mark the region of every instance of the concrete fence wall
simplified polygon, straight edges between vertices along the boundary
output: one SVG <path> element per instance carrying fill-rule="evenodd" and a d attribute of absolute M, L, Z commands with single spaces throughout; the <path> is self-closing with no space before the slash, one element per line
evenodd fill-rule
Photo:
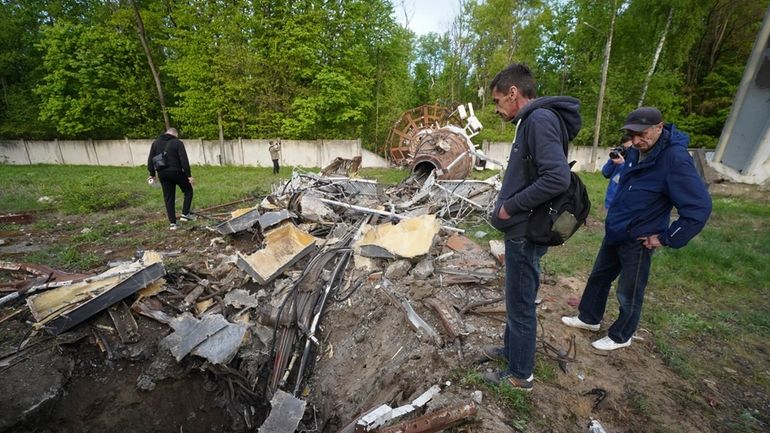
<path fill-rule="evenodd" d="M 31 164 L 100 165 L 105 166 L 133 166 L 146 165 L 150 146 L 152 139 L 125 139 L 121 140 L 65 140 L 43 141 L 19 140 L 0 140 L 0 164 L 26 165 Z M 362 156 L 362 167 L 389 167 L 387 160 L 361 147 L 360 140 L 282 140 L 281 165 L 309 167 L 325 167 L 337 157 L 350 159 L 356 156 Z M 191 165 L 217 165 L 273 166 L 268 150 L 270 140 L 254 139 L 227 140 L 223 142 L 194 139 L 183 139 Z"/>
<path fill-rule="evenodd" d="M 146 165 L 151 139 L 123 139 L 119 140 L 56 140 L 52 141 L 0 140 L 0 164 L 26 165 L 31 164 L 47 164 L 129 166 Z M 362 156 L 362 167 L 389 167 L 388 161 L 380 156 L 362 148 L 359 140 L 282 140 L 281 164 L 305 167 L 325 167 L 337 157 L 349 159 L 358 156 Z M 245 139 L 227 140 L 223 142 L 194 139 L 183 139 L 191 165 L 212 165 L 261 166 L 268 167 L 272 165 L 268 149 L 269 141 L 265 139 Z M 480 147 L 488 157 L 505 164 L 511 148 L 511 142 L 492 142 L 484 141 Z M 568 160 L 577 160 L 575 171 L 590 170 L 591 147 L 571 147 Z M 609 148 L 600 148 L 595 163 L 598 170 L 607 159 Z M 488 168 L 496 168 L 495 164 L 488 164 Z"/>

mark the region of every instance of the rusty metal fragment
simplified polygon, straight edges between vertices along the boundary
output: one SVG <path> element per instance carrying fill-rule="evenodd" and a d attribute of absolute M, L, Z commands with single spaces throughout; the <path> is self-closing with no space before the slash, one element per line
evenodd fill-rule
<path fill-rule="evenodd" d="M 351 159 L 348 159 L 337 157 L 328 165 L 321 170 L 321 174 L 324 176 L 340 175 L 345 176 L 349 176 L 357 174 L 362 161 L 362 156 L 356 156 Z"/>
<path fill-rule="evenodd" d="M 403 422 L 396 425 L 378 430 L 378 433 L 429 433 L 436 432 L 453 427 L 460 424 L 470 417 L 474 416 L 477 412 L 477 408 L 474 403 L 463 403 L 424 415 L 413 420 Z"/>
<path fill-rule="evenodd" d="M 448 108 L 436 105 L 426 105 L 406 111 L 391 129 L 388 141 L 391 159 L 397 164 L 408 166 L 416 177 L 423 178 L 434 171 L 437 175 L 437 179 L 464 179 L 469 175 L 475 163 L 477 153 L 470 138 L 479 132 L 483 127 L 473 113 L 472 105 L 468 103 L 468 112 L 462 104 L 453 112 Z"/>
<path fill-rule="evenodd" d="M 36 215 L 32 213 L 22 213 L 18 214 L 14 213 L 4 214 L 0 215 L 0 224 L 25 224 L 32 223 L 36 221 Z"/>

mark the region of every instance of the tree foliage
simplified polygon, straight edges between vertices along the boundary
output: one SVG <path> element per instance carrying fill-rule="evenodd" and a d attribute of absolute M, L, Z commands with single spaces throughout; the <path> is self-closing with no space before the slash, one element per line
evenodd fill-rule
<path fill-rule="evenodd" d="M 139 6 L 147 49 L 158 73 L 172 123 L 185 135 L 210 139 L 218 137 L 361 138 L 366 146 L 379 149 L 392 125 L 404 110 L 423 104 L 472 102 L 485 127 L 479 139 L 508 140 L 511 132 L 495 115 L 488 88 L 493 75 L 512 62 L 528 63 L 537 76 L 540 95 L 571 95 L 581 99 L 584 127 L 576 142 L 588 145 L 592 140 L 603 56 L 613 14 L 616 18 L 602 117 L 602 144 L 614 144 L 624 115 L 635 107 L 644 92 L 645 104 L 660 106 L 666 117 L 693 135 L 695 145 L 715 146 L 768 4 L 767 0 L 618 0 L 613 3 L 577 0 L 454 0 L 459 13 L 444 32 L 418 35 L 397 25 L 391 0 L 50 0 L 1 0 L 0 7 L 0 137 L 53 138 L 108 138 L 155 135 L 164 127 L 159 92 L 139 38 L 133 5 Z"/>

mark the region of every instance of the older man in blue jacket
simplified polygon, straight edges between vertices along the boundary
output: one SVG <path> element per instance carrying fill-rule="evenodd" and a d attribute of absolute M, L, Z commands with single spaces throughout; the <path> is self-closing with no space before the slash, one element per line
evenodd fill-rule
<path fill-rule="evenodd" d="M 562 318 L 562 322 L 571 327 L 599 331 L 612 282 L 619 277 L 617 295 L 620 306 L 619 316 L 609 328 L 607 336 L 591 343 L 598 350 L 612 350 L 629 346 L 639 322 L 654 249 L 660 247 L 681 248 L 702 230 L 711 212 L 711 200 L 706 187 L 697 172 L 687 149 L 689 137 L 670 124 L 664 125 L 660 111 L 653 107 L 642 107 L 628 114 L 623 128 L 632 138 L 632 147 L 627 152 L 625 165 L 616 196 L 609 210 L 605 223 L 605 236 L 585 288 L 579 307 L 579 316 Z M 669 224 L 672 208 L 677 208 L 679 219 Z"/>

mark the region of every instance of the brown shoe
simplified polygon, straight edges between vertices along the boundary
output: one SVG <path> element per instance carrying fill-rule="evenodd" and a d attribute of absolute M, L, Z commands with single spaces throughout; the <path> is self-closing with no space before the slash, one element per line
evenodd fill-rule
<path fill-rule="evenodd" d="M 507 362 L 507 358 L 504 351 L 504 347 L 502 346 L 489 345 L 482 348 L 482 353 L 485 358 L 487 358 L 482 361 L 494 361 Z"/>
<path fill-rule="evenodd" d="M 530 392 L 533 388 L 534 378 L 531 374 L 529 379 L 519 379 L 509 375 L 504 375 L 499 372 L 483 373 L 482 378 L 489 383 L 498 386 L 502 384 L 506 384 L 510 386 L 514 389 L 526 392 Z"/>

